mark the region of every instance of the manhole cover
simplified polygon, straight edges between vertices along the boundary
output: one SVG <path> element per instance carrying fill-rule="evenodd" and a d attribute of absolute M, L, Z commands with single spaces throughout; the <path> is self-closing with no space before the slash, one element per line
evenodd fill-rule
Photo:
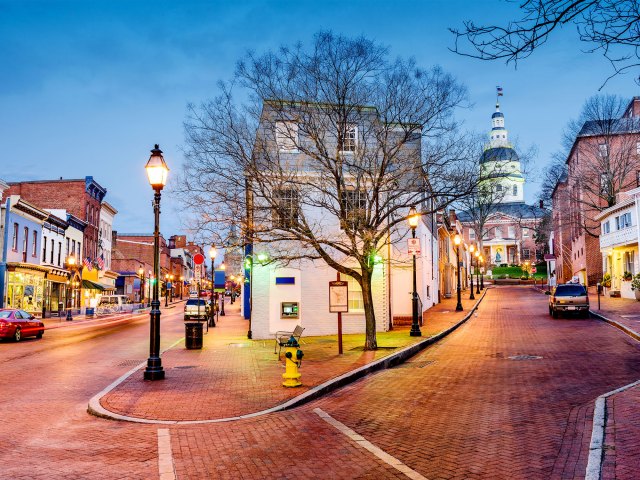
<path fill-rule="evenodd" d="M 397 368 L 423 368 L 429 365 L 431 365 L 435 363 L 435 361 L 423 361 L 421 362 L 407 362 L 397 366 Z"/>
<path fill-rule="evenodd" d="M 179 366 L 173 367 L 176 369 L 190 369 L 195 368 L 197 367 L 192 365 L 189 365 L 185 366 Z"/>
<path fill-rule="evenodd" d="M 232 343 L 228 344 L 229 347 L 240 348 L 249 347 L 252 345 L 248 343 Z"/>
<path fill-rule="evenodd" d="M 136 366 L 140 364 L 146 360 L 137 360 L 133 359 L 135 360 L 125 360 L 115 365 L 118 367 L 131 367 Z"/>
<path fill-rule="evenodd" d="M 526 355 L 516 355 L 508 357 L 508 359 L 513 360 L 519 361 L 532 360 L 542 359 L 544 357 L 540 356 L 532 355 L 528 355 L 524 354 Z"/>

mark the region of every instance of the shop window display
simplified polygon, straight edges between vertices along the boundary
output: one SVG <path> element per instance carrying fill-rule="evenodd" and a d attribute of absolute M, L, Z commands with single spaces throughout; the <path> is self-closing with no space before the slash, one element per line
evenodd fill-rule
<path fill-rule="evenodd" d="M 8 279 L 7 302 L 7 307 L 22 309 L 31 313 L 38 313 L 42 312 L 44 287 L 44 277 L 28 273 L 16 272 L 9 272 Z"/>

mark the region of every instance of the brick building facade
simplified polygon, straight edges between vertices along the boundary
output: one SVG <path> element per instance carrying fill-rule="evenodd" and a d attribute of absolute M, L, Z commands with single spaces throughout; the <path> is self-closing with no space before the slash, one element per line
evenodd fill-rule
<path fill-rule="evenodd" d="M 74 216 L 84 220 L 87 224 L 84 230 L 83 258 L 89 257 L 92 261 L 96 259 L 99 253 L 99 228 L 101 204 L 106 194 L 107 190 L 95 181 L 92 176 L 88 176 L 83 179 L 67 179 L 17 182 L 9 183 L 8 195 L 19 195 L 26 200 L 45 209 L 63 209 Z"/>
<path fill-rule="evenodd" d="M 640 185 L 640 97 L 633 97 L 621 118 L 609 119 L 595 119 L 585 122 L 575 139 L 566 161 L 567 175 L 557 184 L 553 193 L 554 251 L 557 261 L 558 282 L 565 282 L 575 278 L 585 285 L 594 285 L 602 279 L 603 269 L 599 238 L 600 234 L 600 223 L 595 219 L 598 213 L 615 204 L 617 192 L 624 191 Z"/>

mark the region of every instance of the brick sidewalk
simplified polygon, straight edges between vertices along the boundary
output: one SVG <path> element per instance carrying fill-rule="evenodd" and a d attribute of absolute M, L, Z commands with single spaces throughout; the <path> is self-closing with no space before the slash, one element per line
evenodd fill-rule
<path fill-rule="evenodd" d="M 463 292 L 463 312 L 455 312 L 456 299 L 447 299 L 426 313 L 421 337 L 409 337 L 409 327 L 399 327 L 389 332 L 379 332 L 377 337 L 380 348 L 376 351 L 363 351 L 364 335 L 343 335 L 344 355 L 338 355 L 337 336 L 302 337 L 301 348 L 305 354 L 301 369 L 303 386 L 292 389 L 282 387 L 283 359 L 279 361 L 274 353 L 274 340 L 247 340 L 248 322 L 239 316 L 239 304 L 225 306 L 227 315 L 205 334 L 203 350 L 187 350 L 182 343 L 163 354 L 162 359 L 167 378 L 161 382 L 145 382 L 140 371 L 136 372 L 100 399 L 101 406 L 114 413 L 138 418 L 162 420 L 206 420 L 232 417 L 261 411 L 278 405 L 328 380 L 388 355 L 401 348 L 443 331 L 460 321 L 477 301 L 468 301 L 468 292 Z"/>
<path fill-rule="evenodd" d="M 635 386 L 625 391 L 612 395 L 606 399 L 606 423 L 604 443 L 604 451 L 601 475 L 602 480 L 620 479 L 635 479 L 640 469 L 640 411 L 637 407 L 640 403 L 640 386 Z M 632 299 L 616 298 L 600 295 L 600 309 L 598 309 L 598 299 L 594 288 L 590 288 L 590 301 L 593 311 L 628 328 L 637 334 L 640 334 L 640 302 Z"/>

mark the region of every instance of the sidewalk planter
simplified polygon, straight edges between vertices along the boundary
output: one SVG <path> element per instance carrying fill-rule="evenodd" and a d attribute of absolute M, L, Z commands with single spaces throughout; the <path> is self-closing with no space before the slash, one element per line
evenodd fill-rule
<path fill-rule="evenodd" d="M 190 322 L 185 324 L 185 345 L 186 349 L 201 349 L 203 345 L 203 324 L 199 322 Z"/>

